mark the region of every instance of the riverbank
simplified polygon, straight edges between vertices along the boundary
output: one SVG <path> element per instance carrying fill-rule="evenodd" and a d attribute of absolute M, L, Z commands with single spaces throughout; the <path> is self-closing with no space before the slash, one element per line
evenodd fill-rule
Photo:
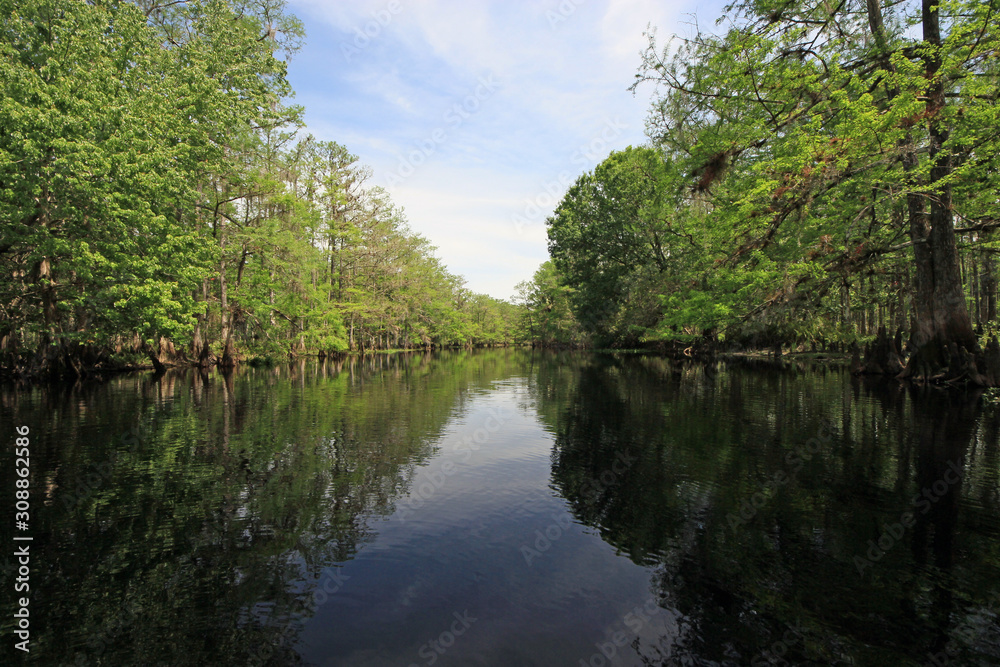
<path fill-rule="evenodd" d="M 301 359 L 314 359 L 318 360 L 409 353 L 424 353 L 446 350 L 482 350 L 529 346 L 529 343 L 490 343 L 470 345 L 434 345 L 423 347 L 377 349 L 274 355 L 238 355 L 229 363 L 223 363 L 223 357 L 211 354 L 201 359 L 189 359 L 186 355 L 173 353 L 160 354 L 154 361 L 148 356 L 137 352 L 120 356 L 110 355 L 86 366 L 77 359 L 58 359 L 44 372 L 34 372 L 30 366 L 21 370 L 0 367 L 0 381 L 22 383 L 61 381 L 117 375 L 125 373 L 152 371 L 159 374 L 169 370 L 190 369 L 231 369 L 240 366 L 260 367 L 273 366 Z"/>

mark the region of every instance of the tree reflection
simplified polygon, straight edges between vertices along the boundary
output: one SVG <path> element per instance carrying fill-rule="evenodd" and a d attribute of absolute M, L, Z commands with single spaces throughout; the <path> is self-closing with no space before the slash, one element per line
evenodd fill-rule
<path fill-rule="evenodd" d="M 679 630 L 655 646 L 635 647 L 644 664 L 746 664 L 780 654 L 792 663 L 922 664 L 952 641 L 956 663 L 999 657 L 986 641 L 955 641 L 958 626 L 971 616 L 989 618 L 986 610 L 997 588 L 998 523 L 994 517 L 997 462 L 997 416 L 981 417 L 980 395 L 926 388 L 903 392 L 898 383 L 853 382 L 843 370 L 804 373 L 796 366 L 750 368 L 724 363 L 706 374 L 702 367 L 648 357 L 582 358 L 539 365 L 535 388 L 540 412 L 555 437 L 551 483 L 566 498 L 579 521 L 598 530 L 604 540 L 636 562 L 654 568 L 653 585 L 664 607 L 679 613 Z M 610 475 L 623 452 L 634 463 Z M 908 511 L 912 521 L 899 523 Z"/>
<path fill-rule="evenodd" d="M 202 665 L 297 664 L 296 637 L 302 623 L 344 583 L 338 569 L 375 535 L 372 519 L 393 513 L 395 498 L 407 491 L 414 468 L 432 454 L 433 444 L 465 393 L 488 386 L 511 360 L 457 353 L 439 355 L 431 365 L 425 355 L 386 355 L 219 372 L 171 372 L 158 376 L 126 376 L 101 384 L 2 394 L 3 423 L 28 423 L 45 436 L 35 439 L 33 471 L 49 471 L 46 505 L 36 511 L 32 590 L 32 662 L 39 664 L 122 665 Z M 11 466 L 4 465 L 1 483 L 12 488 Z"/>

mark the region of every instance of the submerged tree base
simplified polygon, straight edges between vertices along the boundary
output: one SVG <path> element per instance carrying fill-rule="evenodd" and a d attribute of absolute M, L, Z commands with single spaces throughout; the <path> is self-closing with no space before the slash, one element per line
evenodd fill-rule
<path fill-rule="evenodd" d="M 360 357 L 378 354 L 391 354 L 409 352 L 426 353 L 443 350 L 465 350 L 527 346 L 531 343 L 514 342 L 465 344 L 431 344 L 424 346 L 405 348 L 361 348 L 353 350 L 317 350 L 293 351 L 282 354 L 239 353 L 234 348 L 219 355 L 213 353 L 206 341 L 197 354 L 190 356 L 165 339 L 161 339 L 156 346 L 141 344 L 129 349 L 115 351 L 84 346 L 50 346 L 29 357 L 8 357 L 0 368 L 0 379 L 21 382 L 36 382 L 74 380 L 89 378 L 99 378 L 104 375 L 152 370 L 158 376 L 169 370 L 195 368 L 204 371 L 215 366 L 226 373 L 241 365 L 258 366 L 269 366 L 298 359 L 311 358 L 322 360 L 335 360 L 355 356 Z"/>
<path fill-rule="evenodd" d="M 913 354 L 903 371 L 896 376 L 900 379 L 918 382 L 943 383 L 955 384 L 968 383 L 984 387 L 993 387 L 1000 386 L 1000 347 L 996 337 L 992 337 L 984 350 L 975 350 L 971 352 L 954 342 L 947 344 L 936 342 L 926 344 Z"/>
<path fill-rule="evenodd" d="M 955 342 L 945 343 L 936 340 L 925 344 L 914 351 L 905 362 L 901 348 L 902 332 L 898 330 L 894 338 L 889 338 L 883 326 L 874 341 L 866 347 L 863 362 L 858 347 L 853 350 L 851 362 L 851 373 L 857 375 L 887 375 L 917 383 L 968 384 L 984 387 L 1000 387 L 1000 345 L 995 335 L 983 349 L 969 350 Z"/>
<path fill-rule="evenodd" d="M 834 343 L 826 345 L 822 351 L 813 343 L 807 352 L 803 343 L 794 344 L 798 349 L 794 351 L 784 351 L 781 343 L 773 342 L 759 346 L 727 346 L 717 342 L 701 341 L 694 345 L 684 342 L 659 341 L 645 350 L 677 360 L 712 361 L 719 357 L 781 360 L 785 354 L 795 359 L 847 362 L 851 375 L 880 376 L 918 384 L 969 385 L 981 387 L 1000 387 L 1000 344 L 996 336 L 992 337 L 983 349 L 978 347 L 972 352 L 954 342 L 947 344 L 927 344 L 911 352 L 904 347 L 902 330 L 897 330 L 894 336 L 889 336 L 885 328 L 881 326 L 875 339 L 862 347 L 855 342 L 849 347 Z"/>

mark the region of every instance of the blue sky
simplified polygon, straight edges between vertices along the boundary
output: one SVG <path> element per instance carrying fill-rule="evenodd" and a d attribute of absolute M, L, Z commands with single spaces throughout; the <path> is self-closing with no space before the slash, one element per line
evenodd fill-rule
<path fill-rule="evenodd" d="M 653 90 L 645 87 L 635 97 L 627 90 L 638 68 L 647 25 L 653 25 L 661 42 L 673 34 L 692 35 L 694 19 L 708 29 L 722 12 L 723 2 L 658 2 L 651 0 L 544 0 L 537 2 L 486 0 L 351 0 L 289 0 L 289 9 L 306 24 L 307 44 L 290 62 L 289 76 L 296 93 L 295 102 L 305 106 L 307 129 L 319 139 L 341 142 L 373 170 L 371 184 L 385 187 L 396 204 L 403 207 L 412 230 L 429 239 L 450 271 L 466 278 L 468 288 L 500 298 L 512 297 L 516 282 L 528 279 L 547 257 L 544 221 L 573 180 L 615 150 L 645 142 L 644 121 Z"/>

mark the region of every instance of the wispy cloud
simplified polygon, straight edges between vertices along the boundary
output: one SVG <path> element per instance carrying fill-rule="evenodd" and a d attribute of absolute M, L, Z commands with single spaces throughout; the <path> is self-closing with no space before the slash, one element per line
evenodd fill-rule
<path fill-rule="evenodd" d="M 722 5 L 690 2 L 667 3 L 651 0 L 547 0 L 543 2 L 358 0 L 347 3 L 319 0 L 290 0 L 291 10 L 305 21 L 309 40 L 291 64 L 289 72 L 310 129 L 318 137 L 343 143 L 374 169 L 374 182 L 387 187 L 395 202 L 406 209 L 411 228 L 429 239 L 451 271 L 465 276 L 471 289 L 507 299 L 547 256 L 543 220 L 552 207 L 539 216 L 538 224 L 516 228 L 511 220 L 549 184 L 567 171 L 574 178 L 615 149 L 642 143 L 648 97 L 627 92 L 638 65 L 647 24 L 658 26 L 659 34 L 688 33 L 692 13 L 706 26 L 717 17 Z M 492 77 L 500 86 L 457 123 L 446 114 L 475 91 L 483 77 Z M 400 167 L 423 146 L 425 155 L 406 178 L 399 179 Z M 625 126 L 610 141 L 596 142 L 610 122 Z M 583 163 L 579 158 L 580 148 L 597 145 L 603 153 Z"/>

